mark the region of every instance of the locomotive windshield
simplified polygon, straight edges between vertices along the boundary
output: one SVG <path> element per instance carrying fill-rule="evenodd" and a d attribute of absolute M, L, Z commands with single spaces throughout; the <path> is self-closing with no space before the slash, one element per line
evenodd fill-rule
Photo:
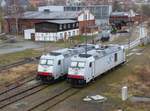
<path fill-rule="evenodd" d="M 53 65 L 53 60 L 47 60 L 47 65 Z"/>
<path fill-rule="evenodd" d="M 77 62 L 71 62 L 71 67 L 77 67 Z"/>
<path fill-rule="evenodd" d="M 85 63 L 83 62 L 79 62 L 78 65 L 78 67 L 82 68 L 85 67 Z"/>
<path fill-rule="evenodd" d="M 41 61 L 40 59 L 40 64 L 43 65 L 45 65 L 47 61 L 46 59 L 42 59 Z"/>
<path fill-rule="evenodd" d="M 85 66 L 85 62 L 78 62 L 80 61 L 76 62 L 78 61 L 74 61 L 72 62 L 71 63 L 71 67 L 74 68 L 84 68 Z"/>
<path fill-rule="evenodd" d="M 40 62 L 41 65 L 53 65 L 53 60 L 51 59 L 41 59 Z"/>

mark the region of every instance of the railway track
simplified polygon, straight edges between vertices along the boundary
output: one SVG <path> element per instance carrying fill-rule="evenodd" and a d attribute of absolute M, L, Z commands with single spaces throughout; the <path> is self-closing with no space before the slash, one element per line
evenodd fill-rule
<path fill-rule="evenodd" d="M 0 109 L 1 109 L 9 105 L 22 99 L 29 96 L 42 90 L 47 87 L 48 87 L 47 85 L 43 85 L 39 82 L 36 83 L 32 85 L 28 85 L 34 81 L 35 80 L 31 80 L 31 81 L 26 82 L 22 85 L 21 86 L 11 90 L 6 93 L 1 94 L 0 97 Z"/>
<path fill-rule="evenodd" d="M 0 89 L 0 95 L 1 95 L 10 91 L 16 88 L 20 87 L 26 83 L 30 81 L 35 79 L 36 77 L 36 71 L 34 72 L 30 72 L 33 74 L 31 75 L 30 75 L 18 78 L 19 79 L 16 79 L 5 85 L 1 88 Z"/>
<path fill-rule="evenodd" d="M 24 93 L 22 90 L 20 93 L 12 94 L 10 98 L 9 95 L 5 94 L 2 96 L 0 96 L 0 110 L 4 111 L 8 110 L 12 110 L 8 108 L 10 108 L 10 105 L 16 104 L 22 101 L 26 101 L 27 98 L 30 99 L 27 97 L 31 96 L 30 98 L 36 97 L 35 95 L 39 94 L 40 96 L 46 90 L 50 90 L 49 95 L 47 96 L 39 97 L 40 99 L 40 101 L 38 101 L 32 102 L 32 99 L 30 104 L 30 101 L 26 107 L 22 109 L 24 111 L 46 111 L 52 108 L 58 104 L 64 101 L 70 97 L 78 93 L 81 90 L 73 88 L 69 86 L 64 82 L 61 84 L 57 83 L 55 87 L 50 87 L 47 85 L 40 85 L 36 87 L 36 84 L 34 88 L 31 88 L 26 91 L 24 89 Z M 15 110 L 18 111 L 20 110 L 20 109 L 21 108 L 17 109 Z M 7 95 L 7 99 L 6 97 L 3 97 Z"/>
<path fill-rule="evenodd" d="M 9 69 L 15 67 L 20 66 L 18 65 L 23 65 L 24 64 L 33 62 L 37 60 L 38 60 L 39 57 L 35 57 L 33 58 L 26 58 L 13 63 L 7 65 L 1 66 L 0 67 L 0 71 Z"/>
<path fill-rule="evenodd" d="M 10 91 L 11 90 L 15 89 L 15 88 L 19 87 L 25 83 L 30 81 L 34 79 L 35 79 L 36 75 L 35 77 L 36 73 L 36 71 L 33 72 L 32 70 L 31 75 L 26 76 L 22 76 L 14 80 L 10 81 L 10 82 L 3 85 L 2 86 L 0 89 L 0 95 L 1 95 Z M 19 66 L 24 64 L 33 62 L 37 61 L 38 57 L 34 57 L 36 58 L 28 58 L 15 62 L 4 66 L 0 66 L 0 72 L 3 70 L 7 70 L 11 68 Z"/>
<path fill-rule="evenodd" d="M 49 97 L 44 100 L 40 100 L 42 101 L 40 103 L 33 106 L 26 110 L 27 111 L 46 111 L 50 109 L 60 103 L 72 96 L 79 92 L 80 90 L 79 89 L 75 89 L 70 87 L 67 87 L 62 90 L 56 93 L 52 96 Z"/>

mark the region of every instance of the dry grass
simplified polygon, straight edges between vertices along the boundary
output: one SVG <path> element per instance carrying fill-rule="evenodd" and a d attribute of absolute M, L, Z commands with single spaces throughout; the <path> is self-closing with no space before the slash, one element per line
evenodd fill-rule
<path fill-rule="evenodd" d="M 29 57 L 33 57 L 41 55 L 41 52 L 39 51 L 33 50 L 29 49 L 31 50 L 28 50 L 17 52 L 6 54 L 0 55 L 0 66 L 3 65 L 1 66 L 9 64 L 22 59 Z"/>
<path fill-rule="evenodd" d="M 27 64 L 13 68 L 11 68 L 11 69 L 0 72 L 0 86 L 4 86 L 2 85 L 7 84 L 11 82 L 12 81 L 16 80 L 17 78 L 24 77 L 31 74 L 31 72 L 35 72 L 36 68 L 37 70 L 37 65 L 35 64 Z"/>

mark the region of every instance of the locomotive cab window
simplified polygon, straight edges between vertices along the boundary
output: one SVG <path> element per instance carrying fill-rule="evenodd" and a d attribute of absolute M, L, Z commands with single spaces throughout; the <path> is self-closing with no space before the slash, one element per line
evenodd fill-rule
<path fill-rule="evenodd" d="M 46 65 L 47 61 L 46 59 L 41 59 L 40 62 L 41 65 Z"/>
<path fill-rule="evenodd" d="M 51 65 L 53 65 L 53 60 L 49 59 L 48 61 L 47 59 L 47 65 L 53 66 Z"/>
<path fill-rule="evenodd" d="M 92 67 L 92 62 L 90 62 L 89 67 Z"/>
<path fill-rule="evenodd" d="M 117 62 L 118 58 L 118 54 L 116 52 L 114 56 L 114 61 Z"/>
<path fill-rule="evenodd" d="M 78 65 L 79 68 L 84 68 L 85 67 L 85 63 L 83 62 L 79 62 Z"/>
<path fill-rule="evenodd" d="M 61 60 L 59 60 L 58 63 L 58 65 L 61 65 Z"/>
<path fill-rule="evenodd" d="M 71 67 L 77 67 L 77 62 L 73 61 L 72 63 L 71 61 Z"/>

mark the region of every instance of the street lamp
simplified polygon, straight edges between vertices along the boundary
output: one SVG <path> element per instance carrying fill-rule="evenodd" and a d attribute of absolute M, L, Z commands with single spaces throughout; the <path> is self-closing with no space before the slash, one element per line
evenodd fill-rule
<path fill-rule="evenodd" d="M 131 18 L 132 14 L 131 16 L 131 11 L 129 11 L 129 31 L 128 44 L 128 49 L 130 49 L 130 38 L 132 34 L 131 33 L 131 20 L 132 22 Z"/>

